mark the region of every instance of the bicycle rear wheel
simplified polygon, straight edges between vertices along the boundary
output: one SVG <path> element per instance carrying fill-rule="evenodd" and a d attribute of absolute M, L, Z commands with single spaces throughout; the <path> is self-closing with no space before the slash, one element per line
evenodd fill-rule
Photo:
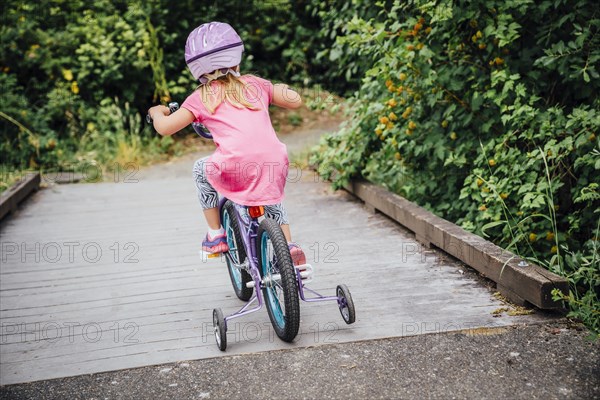
<path fill-rule="evenodd" d="M 238 222 L 232 201 L 227 201 L 221 209 L 221 221 L 226 233 L 229 250 L 229 254 L 234 263 L 226 256 L 227 265 L 230 277 L 236 296 L 241 300 L 248 301 L 251 297 L 253 293 L 253 288 L 246 287 L 246 284 L 252 280 L 251 275 L 244 269 L 238 267 L 234 264 L 241 265 L 246 259 L 246 253 L 239 229 Z"/>
<path fill-rule="evenodd" d="M 263 279 L 263 296 L 272 325 L 278 337 L 284 341 L 289 342 L 293 341 L 299 331 L 300 311 L 297 282 L 294 268 L 286 240 L 277 222 L 266 217 L 259 225 L 257 244 L 258 259 L 260 272 Z"/>

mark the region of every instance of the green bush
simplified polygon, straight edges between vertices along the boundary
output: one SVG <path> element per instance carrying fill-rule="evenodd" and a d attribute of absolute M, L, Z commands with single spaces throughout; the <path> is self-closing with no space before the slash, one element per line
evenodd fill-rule
<path fill-rule="evenodd" d="M 597 66 L 600 59 L 600 17 L 591 1 L 508 1 L 432 2 L 417 0 L 379 5 L 381 11 L 373 18 L 353 17 L 346 22 L 347 35 L 337 38 L 336 46 L 354 48 L 354 52 L 371 61 L 371 68 L 365 72 L 360 89 L 351 101 L 350 121 L 339 133 L 325 138 L 312 160 L 321 173 L 339 187 L 358 175 L 381 184 L 444 217 L 568 278 L 572 285 L 570 301 L 573 315 L 582 318 L 595 332 L 600 332 L 600 189 L 600 150 L 597 136 L 600 125 L 599 76 Z"/>
<path fill-rule="evenodd" d="M 229 22 L 243 37 L 247 49 L 242 68 L 276 80 L 312 84 L 309 70 L 319 48 L 318 19 L 311 14 L 311 2 L 276 1 L 272 2 L 253 1 L 240 8 L 238 1 L 224 0 L 217 3 L 182 1 L 151 0 L 146 2 L 100 0 L 95 2 L 48 0 L 35 4 L 9 0 L 1 4 L 0 84 L 4 94 L 0 100 L 0 148 L 3 166 L 10 169 L 38 168 L 60 169 L 74 162 L 109 163 L 123 154 L 151 156 L 141 148 L 158 153 L 168 143 L 172 144 L 167 150 L 173 153 L 175 142 L 158 137 L 150 128 L 132 121 L 140 120 L 151 105 L 175 100 L 181 102 L 196 86 L 187 70 L 183 55 L 185 41 L 190 31 L 201 23 L 216 20 Z M 138 114 L 134 119 L 123 117 L 114 107 L 129 106 L 127 114 Z M 123 148 L 140 148 L 135 151 L 123 152 Z M 133 162 L 143 161 L 137 157 Z"/>

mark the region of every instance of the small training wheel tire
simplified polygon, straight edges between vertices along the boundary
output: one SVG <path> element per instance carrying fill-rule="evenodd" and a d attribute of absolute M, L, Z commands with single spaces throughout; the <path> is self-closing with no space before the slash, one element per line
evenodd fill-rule
<path fill-rule="evenodd" d="M 213 323 L 214 333 L 216 341 L 218 347 L 221 351 L 225 351 L 227 346 L 227 341 L 225 320 L 222 313 L 221 309 L 213 309 Z"/>
<path fill-rule="evenodd" d="M 338 299 L 338 306 L 340 310 L 342 317 L 347 324 L 351 324 L 355 322 L 356 315 L 355 314 L 355 309 L 351 294 L 348 288 L 345 284 L 339 284 L 336 289 L 336 295 Z"/>

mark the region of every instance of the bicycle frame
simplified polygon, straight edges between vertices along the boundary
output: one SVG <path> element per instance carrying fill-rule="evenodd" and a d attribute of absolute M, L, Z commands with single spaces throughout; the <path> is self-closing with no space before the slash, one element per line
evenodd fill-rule
<path fill-rule="evenodd" d="M 241 238 L 246 251 L 246 261 L 248 264 L 248 268 L 246 268 L 253 280 L 255 291 L 251 299 L 237 312 L 224 318 L 226 326 L 228 321 L 260 310 L 264 304 L 263 293 L 262 295 L 263 284 L 258 263 L 256 240 L 257 240 L 259 223 L 257 218 L 251 218 L 246 207 L 232 202 L 235 212 L 235 216 L 229 216 L 237 219 L 239 229 Z M 312 275 L 312 266 L 306 265 L 310 272 L 304 273 L 296 267 L 295 270 L 298 287 L 299 296 L 301 300 L 306 302 L 329 301 L 336 300 L 340 306 L 346 305 L 336 296 L 324 296 L 304 285 L 303 281 L 309 274 Z M 229 252 L 224 254 L 229 260 L 229 262 L 237 268 L 245 268 L 243 264 L 236 263 Z M 228 199 L 223 197 L 219 201 L 219 210 L 222 210 Z M 306 298 L 305 290 L 317 297 Z M 256 302 L 259 302 L 254 308 L 249 307 Z"/>

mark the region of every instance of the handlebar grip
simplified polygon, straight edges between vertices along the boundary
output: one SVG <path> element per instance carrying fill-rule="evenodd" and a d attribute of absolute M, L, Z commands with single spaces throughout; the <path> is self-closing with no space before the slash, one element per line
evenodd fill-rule
<path fill-rule="evenodd" d="M 174 113 L 176 111 L 180 108 L 179 104 L 176 102 L 170 102 L 168 105 L 168 107 L 170 111 L 170 113 Z M 146 117 L 146 121 L 148 124 L 152 124 L 153 122 L 153 120 L 149 114 L 147 114 Z"/>
<path fill-rule="evenodd" d="M 173 113 L 179 109 L 180 107 L 178 103 L 176 102 L 171 102 L 168 104 L 168 108 L 169 108 L 171 113 Z"/>

